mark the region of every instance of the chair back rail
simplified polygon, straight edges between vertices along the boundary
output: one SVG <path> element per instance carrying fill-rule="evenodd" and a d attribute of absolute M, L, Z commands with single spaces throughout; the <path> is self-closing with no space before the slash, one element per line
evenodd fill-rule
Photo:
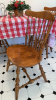
<path fill-rule="evenodd" d="M 39 57 L 41 57 L 41 55 L 45 46 L 45 44 L 46 42 L 50 31 L 55 18 L 54 17 L 53 13 L 48 11 L 35 12 L 28 10 L 24 13 L 28 16 L 27 21 L 27 28 L 25 41 L 25 45 L 28 45 L 29 47 L 30 43 L 31 43 L 31 46 L 35 48 L 35 50 L 36 48 L 39 53 Z M 27 38 L 29 25 L 29 24 L 29 20 L 31 20 L 30 27 L 30 31 L 28 40 L 28 44 L 27 42 Z M 34 22 L 33 21 L 35 21 L 34 24 L 35 25 L 31 24 Z M 33 28 L 33 33 L 32 30 L 32 26 Z M 31 36 L 32 33 L 32 38 L 30 38 Z M 36 29 L 36 33 L 35 35 L 35 31 Z M 33 42 L 34 39 L 34 44 Z M 31 17 L 30 18 L 30 16 L 31 16 Z M 40 40 L 40 38 L 41 38 L 41 39 Z M 31 42 L 30 42 L 30 41 L 31 41 Z"/>
<path fill-rule="evenodd" d="M 56 7 L 44 7 L 44 10 L 55 11 L 56 11 Z"/>
<path fill-rule="evenodd" d="M 52 11 L 54 14 L 55 17 L 56 15 L 56 7 L 44 7 L 44 10 Z"/>

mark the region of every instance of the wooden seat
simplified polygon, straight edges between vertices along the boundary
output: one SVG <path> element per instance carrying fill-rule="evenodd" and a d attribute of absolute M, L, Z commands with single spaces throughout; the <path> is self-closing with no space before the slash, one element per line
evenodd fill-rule
<path fill-rule="evenodd" d="M 0 51 L 0 54 L 6 53 L 7 47 L 9 47 L 9 45 L 6 39 L 2 39 L 4 40 L 0 40 L 0 46 L 1 48 L 3 44 L 4 46 L 5 52 L 3 52 L 1 53 Z M 1 16 L 6 16 L 7 14 L 5 7 L 6 6 L 2 3 L 0 3 L 0 16 L 3 17 Z"/>
<path fill-rule="evenodd" d="M 18 100 L 18 95 L 19 89 L 20 89 L 25 86 L 32 83 L 37 79 L 41 77 L 43 77 L 46 83 L 47 81 L 45 74 L 41 65 L 40 66 L 40 62 L 42 59 L 42 53 L 45 46 L 45 44 L 49 34 L 51 28 L 54 20 L 54 16 L 51 12 L 45 11 L 39 12 L 35 12 L 28 10 L 24 13 L 28 16 L 27 20 L 26 37 L 25 35 L 25 45 L 16 45 L 8 47 L 7 51 L 7 55 L 9 59 L 8 58 L 7 67 L 6 71 L 8 71 L 10 64 L 11 66 L 10 62 L 13 62 L 11 63 L 17 66 L 16 74 L 17 74 L 16 80 L 15 83 L 16 81 L 15 90 L 15 100 Z M 25 68 L 27 68 L 35 65 L 38 64 L 39 64 L 39 69 L 41 73 L 42 74 L 34 79 L 31 79 L 28 74 Z M 21 86 L 19 86 L 20 79 L 19 81 L 19 79 L 20 67 L 24 69 L 23 70 L 26 74 L 29 80 L 27 83 Z M 33 32 L 33 36 L 31 42 L 31 46 L 30 43 L 31 29 L 32 24 L 33 20 L 34 18 L 35 20 L 35 21 Z M 41 33 L 41 29 L 40 29 L 39 33 L 40 31 L 38 38 L 38 42 L 37 39 L 38 29 L 39 25 L 41 25 L 41 28 L 43 28 L 42 33 Z M 29 37 L 28 34 L 28 30 L 30 17 L 29 16 L 31 16 L 31 20 L 30 31 Z M 37 25 L 36 29 L 37 28 L 36 34 L 34 36 L 35 28 L 36 24 Z M 40 34 L 41 36 L 41 38 L 39 42 Z M 41 20 L 42 22 L 42 24 L 40 24 L 40 22 Z M 38 19 L 38 23 L 36 22 Z M 34 38 L 34 42 L 33 44 L 33 40 Z M 45 31 L 46 29 L 47 31 L 47 32 Z M 47 20 L 47 24 L 46 22 Z M 27 37 L 28 35 L 28 39 Z"/>
<path fill-rule="evenodd" d="M 37 52 L 37 50 L 35 50 L 35 48 L 32 48 L 31 46 L 26 46 L 26 45 L 14 45 L 14 46 L 11 46 L 7 49 L 7 54 L 9 56 L 10 61 L 12 61 L 13 64 L 15 64 L 16 66 L 20 66 L 21 67 L 24 68 L 24 67 L 30 67 L 35 65 L 40 62 L 42 59 L 38 59 L 39 56 L 39 53 Z M 14 56 L 13 54 L 15 54 Z M 11 53 L 11 52 L 13 52 Z M 42 58 L 42 57 L 41 57 Z M 38 59 L 38 60 L 37 60 Z M 30 62 L 30 63 L 29 63 Z"/>
<path fill-rule="evenodd" d="M 44 7 L 44 10 L 53 12 L 54 16 L 56 16 L 56 7 Z M 46 58 L 48 58 L 48 44 L 46 42 Z M 50 47 L 50 51 L 52 52 L 52 47 Z"/>

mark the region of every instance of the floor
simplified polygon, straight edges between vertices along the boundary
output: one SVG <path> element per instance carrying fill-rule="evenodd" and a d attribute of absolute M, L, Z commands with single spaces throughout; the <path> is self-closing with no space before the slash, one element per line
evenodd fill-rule
<path fill-rule="evenodd" d="M 46 57 L 45 53 L 46 51 L 44 48 L 43 55 L 42 53 L 43 58 L 41 62 L 41 64 L 43 68 L 46 75 L 47 80 L 46 84 L 45 82 L 43 78 L 43 77 L 37 80 L 32 84 L 30 84 L 19 90 L 18 100 L 56 100 L 56 43 L 52 50 L 54 51 L 51 53 L 49 47 L 48 50 L 48 54 L 49 58 L 47 60 Z M 0 100 L 15 100 L 15 86 L 16 70 L 16 66 L 14 65 L 10 66 L 10 67 L 7 73 L 6 70 L 7 62 L 8 58 L 6 54 L 0 54 Z M 40 73 L 38 65 L 34 66 L 35 67 L 31 66 L 31 68 L 27 68 L 27 71 L 31 78 L 34 78 L 40 75 Z M 19 84 L 20 86 L 25 83 L 28 82 L 28 79 L 22 69 L 21 67 L 20 69 L 20 74 L 19 76 L 20 80 L 20 84 Z M 1 48 L 0 47 L 0 51 L 2 51 L 5 49 Z"/>

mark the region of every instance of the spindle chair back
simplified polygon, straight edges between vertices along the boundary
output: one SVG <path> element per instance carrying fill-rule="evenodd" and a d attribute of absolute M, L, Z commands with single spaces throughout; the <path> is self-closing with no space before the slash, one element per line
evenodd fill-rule
<path fill-rule="evenodd" d="M 44 10 L 49 11 L 51 11 L 54 15 L 55 19 L 56 17 L 56 7 L 44 7 Z M 46 42 L 46 56 L 48 59 L 48 44 Z M 52 52 L 52 47 L 50 47 L 50 51 Z M 49 39 L 49 38 L 48 37 L 48 39 Z M 48 41 L 48 40 L 47 39 L 47 41 Z"/>
<path fill-rule="evenodd" d="M 47 81 L 45 74 L 41 65 L 40 66 L 40 62 L 42 59 L 42 53 L 45 46 L 45 44 L 49 34 L 51 28 L 54 20 L 54 15 L 50 12 L 46 11 L 36 12 L 28 10 L 24 13 L 27 15 L 27 25 L 26 32 L 25 41 L 25 45 L 16 45 L 8 47 L 7 51 L 7 55 L 9 59 L 8 58 L 7 67 L 6 71 L 8 71 L 10 64 L 11 66 L 10 62 L 13 62 L 11 63 L 17 66 L 16 74 L 17 74 L 16 80 L 15 83 L 16 81 L 15 90 L 15 100 L 18 100 L 18 95 L 19 89 L 20 89 L 25 86 L 32 83 L 37 79 L 43 76 L 43 77 L 46 83 Z M 32 66 L 36 66 L 34 65 L 39 64 L 39 68 L 41 73 L 42 74 L 34 79 L 31 79 L 28 74 L 25 68 L 31 67 Z M 19 86 L 19 80 L 20 66 L 23 70 L 23 72 L 25 72 L 29 80 L 30 81 L 25 84 L 21 86 Z M 32 33 L 32 38 L 30 38 L 30 37 Z M 34 21 L 34 25 L 33 26 L 33 21 Z M 37 33 L 38 35 L 38 40 L 37 37 Z M 30 30 L 29 32 L 29 28 L 30 26 Z M 31 21 L 31 22 L 29 21 L 30 19 Z M 34 39 L 34 44 L 33 42 Z M 30 43 L 31 40 L 31 45 Z M 40 42 L 39 40 L 40 38 Z M 33 30 L 32 28 L 33 27 Z"/>

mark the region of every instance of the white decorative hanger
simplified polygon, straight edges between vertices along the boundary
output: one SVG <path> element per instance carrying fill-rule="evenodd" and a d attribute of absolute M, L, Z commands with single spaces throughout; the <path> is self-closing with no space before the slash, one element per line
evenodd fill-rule
<path fill-rule="evenodd" d="M 4 16 L 7 15 L 6 8 L 5 10 L 5 5 L 2 3 L 0 3 L 0 16 Z"/>
<path fill-rule="evenodd" d="M 0 16 L 3 16 L 1 9 L 0 10 Z"/>

